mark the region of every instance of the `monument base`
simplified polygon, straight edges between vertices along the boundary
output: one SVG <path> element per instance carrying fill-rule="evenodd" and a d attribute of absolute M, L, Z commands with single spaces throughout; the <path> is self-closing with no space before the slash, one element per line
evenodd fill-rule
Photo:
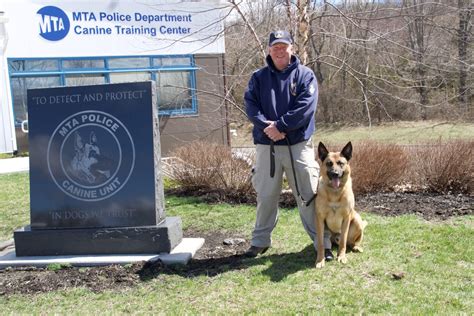
<path fill-rule="evenodd" d="M 145 254 L 166 252 L 168 253 L 182 241 L 182 223 L 180 217 L 167 217 L 163 222 L 155 226 L 125 227 L 101 228 L 76 229 L 32 230 L 27 226 L 14 232 L 15 248 L 17 257 L 26 256 L 76 255 L 99 254 Z"/>

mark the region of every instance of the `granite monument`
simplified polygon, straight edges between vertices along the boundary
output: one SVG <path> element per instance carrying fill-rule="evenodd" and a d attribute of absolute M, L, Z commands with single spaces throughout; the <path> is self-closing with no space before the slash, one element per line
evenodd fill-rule
<path fill-rule="evenodd" d="M 30 209 L 31 225 L 14 232 L 16 256 L 51 255 L 124 254 L 169 252 L 182 240 L 181 221 L 179 217 L 169 217 L 165 215 L 157 109 L 153 81 L 131 83 L 37 89 L 27 90 L 28 107 L 30 158 Z"/>

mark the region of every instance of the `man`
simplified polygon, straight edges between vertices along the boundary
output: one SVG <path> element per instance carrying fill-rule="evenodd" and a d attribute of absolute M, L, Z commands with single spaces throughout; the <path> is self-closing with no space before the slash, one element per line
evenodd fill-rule
<path fill-rule="evenodd" d="M 278 220 L 278 203 L 282 185 L 283 173 L 285 173 L 298 205 L 300 215 L 304 228 L 312 240 L 316 242 L 314 200 L 307 206 L 305 201 L 311 200 L 317 189 L 319 178 L 319 166 L 315 159 L 311 137 L 315 130 L 314 116 L 317 104 L 318 86 L 314 73 L 307 67 L 301 64 L 298 58 L 293 54 L 292 36 L 287 31 L 275 31 L 270 34 L 267 65 L 254 73 L 249 82 L 244 98 L 248 117 L 253 124 L 253 136 L 256 147 L 256 164 L 253 170 L 252 183 L 257 193 L 257 210 L 255 227 L 252 234 L 251 247 L 246 251 L 245 256 L 252 257 L 265 253 L 271 245 L 271 234 Z M 325 232 L 325 256 L 328 261 L 333 259 L 329 234 Z M 291 157 L 289 148 L 292 152 L 295 174 L 293 172 Z M 299 191 L 299 197 L 295 185 L 295 175 Z"/>

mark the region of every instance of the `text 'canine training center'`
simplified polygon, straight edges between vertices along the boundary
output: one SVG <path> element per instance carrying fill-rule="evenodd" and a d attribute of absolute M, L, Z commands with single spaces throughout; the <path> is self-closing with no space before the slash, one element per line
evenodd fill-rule
<path fill-rule="evenodd" d="M 224 97 L 224 11 L 219 8 L 220 1 L 136 0 L 114 1 L 0 0 L 0 122 L 0 152 L 28 151 L 27 135 L 21 129 L 27 125 L 26 89 L 62 86 L 70 86 L 154 80 L 156 84 L 158 109 L 160 120 L 162 155 L 167 156 L 174 147 L 199 139 L 225 144 L 229 142 Z"/>

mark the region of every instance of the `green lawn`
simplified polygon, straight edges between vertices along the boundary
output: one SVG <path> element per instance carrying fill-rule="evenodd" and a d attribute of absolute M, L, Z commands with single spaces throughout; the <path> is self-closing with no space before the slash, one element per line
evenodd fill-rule
<path fill-rule="evenodd" d="M 388 123 L 371 127 L 360 127 L 325 125 L 321 126 L 317 131 L 315 135 L 315 141 L 321 141 L 328 143 L 342 144 L 350 140 L 356 142 L 370 140 L 385 143 L 408 144 L 414 144 L 425 143 L 441 139 L 445 141 L 455 139 L 470 140 L 474 140 L 474 124 L 466 123 L 439 122 L 427 121 L 425 122 L 422 121 L 418 122 L 402 122 Z"/>
<path fill-rule="evenodd" d="M 13 238 L 12 233 L 14 229 L 19 228 L 29 223 L 29 203 L 30 205 L 29 196 L 29 177 L 28 173 L 14 173 L 8 174 L 0 175 L 0 241 Z"/>
<path fill-rule="evenodd" d="M 298 213 L 294 210 L 282 210 L 279 222 L 273 236 L 273 247 L 263 256 L 256 259 L 245 259 L 244 264 L 235 270 L 232 266 L 224 267 L 221 273 L 212 277 L 202 273 L 193 277 L 187 277 L 182 273 L 171 273 L 161 274 L 132 288 L 96 293 L 84 288 L 78 288 L 35 295 L 0 296 L 1 314 L 113 314 L 122 313 L 145 314 L 155 313 L 166 314 L 344 314 L 471 314 L 474 309 L 473 284 L 474 271 L 473 260 L 474 217 L 468 216 L 444 222 L 429 222 L 414 216 L 403 216 L 391 218 L 362 213 L 369 223 L 364 244 L 365 252 L 360 254 L 349 253 L 347 266 L 330 261 L 322 271 L 314 268 L 315 253 L 301 225 Z M 249 236 L 254 220 L 254 206 L 211 205 L 200 203 L 197 199 L 166 196 L 167 216 L 181 216 L 185 229 L 190 227 L 204 231 L 224 230 Z M 0 239 L 10 238 L 14 228 L 29 223 L 28 174 L 0 175 L 1 194 L 0 199 Z M 404 276 L 398 280 L 394 278 L 394 274 Z"/>
<path fill-rule="evenodd" d="M 370 127 L 366 126 L 351 126 L 335 124 L 320 124 L 316 123 L 316 132 L 312 140 L 316 145 L 320 140 L 326 144 L 334 144 L 343 145 L 350 141 L 357 142 L 370 140 L 385 143 L 408 144 L 414 144 L 425 143 L 441 139 L 444 140 L 459 139 L 464 140 L 474 140 L 474 123 L 468 123 L 445 122 L 429 121 L 419 121 L 417 122 L 400 122 L 386 123 Z M 232 147 L 238 147 L 252 146 L 251 126 L 247 124 L 237 130 L 237 136 L 232 136 Z"/>

